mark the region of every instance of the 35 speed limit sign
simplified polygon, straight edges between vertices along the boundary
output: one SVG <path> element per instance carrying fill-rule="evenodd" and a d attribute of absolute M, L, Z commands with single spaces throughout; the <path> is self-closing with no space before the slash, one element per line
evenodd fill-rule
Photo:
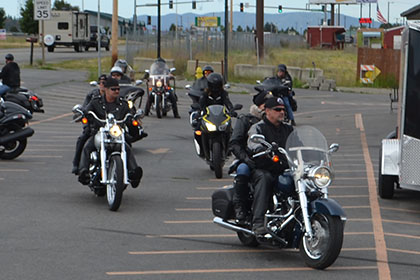
<path fill-rule="evenodd" d="M 34 19 L 37 20 L 46 20 L 50 19 L 51 15 L 51 1 L 49 0 L 34 0 Z"/>

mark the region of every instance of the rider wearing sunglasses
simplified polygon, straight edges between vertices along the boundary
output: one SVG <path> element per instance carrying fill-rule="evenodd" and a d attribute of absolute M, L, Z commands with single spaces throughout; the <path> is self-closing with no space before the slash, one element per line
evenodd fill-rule
<path fill-rule="evenodd" d="M 254 187 L 253 215 L 252 222 L 253 225 L 252 230 L 258 235 L 263 235 L 266 231 L 264 227 L 264 216 L 269 207 L 269 202 L 273 192 L 273 186 L 279 175 L 283 174 L 284 170 L 288 168 L 288 163 L 284 156 L 279 154 L 280 161 L 275 163 L 267 156 L 262 156 L 255 159 L 256 167 L 251 174 Z M 265 136 L 265 140 L 270 143 L 275 143 L 284 148 L 289 134 L 293 131 L 293 127 L 283 122 L 285 114 L 285 106 L 281 97 L 270 97 L 265 102 L 265 118 L 251 127 L 248 133 L 248 137 L 254 134 L 260 134 Z M 248 149 L 254 154 L 266 149 L 262 145 L 248 140 Z"/>

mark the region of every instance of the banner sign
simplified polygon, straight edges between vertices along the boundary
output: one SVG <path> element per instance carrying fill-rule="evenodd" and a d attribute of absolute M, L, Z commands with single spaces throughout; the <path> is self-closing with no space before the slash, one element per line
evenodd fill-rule
<path fill-rule="evenodd" d="M 200 27 L 216 27 L 220 26 L 220 17 L 208 17 L 205 16 L 201 17 L 195 17 L 195 26 Z"/>

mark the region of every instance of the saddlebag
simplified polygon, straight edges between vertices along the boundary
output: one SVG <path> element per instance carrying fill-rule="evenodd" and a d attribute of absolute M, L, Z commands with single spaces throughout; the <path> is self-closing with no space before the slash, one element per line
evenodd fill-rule
<path fill-rule="evenodd" d="M 212 210 L 214 215 L 221 218 L 225 220 L 233 219 L 235 216 L 234 217 L 233 198 L 234 190 L 233 186 L 228 186 L 230 187 L 220 189 L 214 192 L 212 196 Z"/>

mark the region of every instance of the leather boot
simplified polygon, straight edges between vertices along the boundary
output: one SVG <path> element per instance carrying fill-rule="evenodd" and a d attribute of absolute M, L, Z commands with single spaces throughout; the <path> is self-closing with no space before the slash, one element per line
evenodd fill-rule
<path fill-rule="evenodd" d="M 243 175 L 237 175 L 235 178 L 233 186 L 234 186 L 234 192 L 233 199 L 235 215 L 239 223 L 244 223 L 246 220 L 248 210 L 246 206 L 249 193 L 248 183 L 249 179 L 247 176 Z"/>

